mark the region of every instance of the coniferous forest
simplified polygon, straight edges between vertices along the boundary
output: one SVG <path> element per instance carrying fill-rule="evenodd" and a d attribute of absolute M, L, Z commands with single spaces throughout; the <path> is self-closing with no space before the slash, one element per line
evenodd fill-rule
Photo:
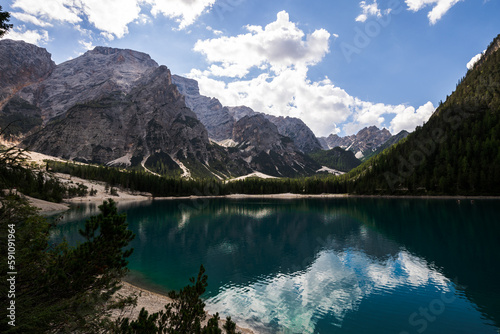
<path fill-rule="evenodd" d="M 419 127 L 404 140 L 363 164 L 349 173 L 350 180 L 355 180 L 350 189 L 353 193 L 364 194 L 414 194 L 423 195 L 427 194 L 448 195 L 498 195 L 500 191 L 500 53 L 492 48 L 500 38 L 500 34 L 487 50 L 481 62 L 477 63 L 457 85 L 456 90 L 442 103 L 424 126 Z"/>

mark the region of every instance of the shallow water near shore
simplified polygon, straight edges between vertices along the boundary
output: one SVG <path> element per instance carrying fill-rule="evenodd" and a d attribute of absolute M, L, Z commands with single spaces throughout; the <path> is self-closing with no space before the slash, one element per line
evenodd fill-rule
<path fill-rule="evenodd" d="M 189 278 L 197 274 L 200 264 L 205 265 L 209 285 L 205 296 L 209 313 L 219 312 L 222 318 L 229 314 L 241 326 L 272 333 L 497 333 L 500 325 L 500 250 L 500 200 L 492 200 L 343 198 L 307 199 L 253 199 L 212 199 L 170 200 L 123 204 L 118 209 L 127 213 L 129 228 L 137 235 L 131 244 L 135 251 L 129 260 L 130 279 L 142 286 L 161 292 L 181 288 L 187 284 Z M 78 230 L 88 216 L 98 213 L 96 204 L 82 204 L 63 214 L 53 236 L 56 240 L 64 236 L 72 244 L 79 241 Z"/>

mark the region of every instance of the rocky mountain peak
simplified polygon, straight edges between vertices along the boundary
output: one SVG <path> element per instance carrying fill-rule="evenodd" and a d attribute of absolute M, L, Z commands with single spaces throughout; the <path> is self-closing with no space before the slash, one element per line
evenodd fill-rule
<path fill-rule="evenodd" d="M 0 41 L 0 109 L 12 96 L 25 87 L 38 82 L 48 77 L 52 72 L 56 66 L 52 60 L 51 55 L 46 49 L 38 47 L 34 45 L 19 41 L 5 39 Z"/>
<path fill-rule="evenodd" d="M 177 85 L 177 86 L 179 90 L 183 95 L 187 95 L 191 97 L 195 97 L 198 95 L 200 95 L 198 82 L 195 80 L 176 75 L 173 75 L 172 78 L 175 85 Z"/>
<path fill-rule="evenodd" d="M 108 47 L 98 46 L 91 50 L 86 52 L 85 57 L 86 54 L 90 55 L 115 56 L 111 58 L 118 62 L 138 63 L 142 63 L 149 67 L 156 67 L 158 66 L 157 62 L 151 59 L 150 55 L 141 52 L 128 49 L 121 49 Z"/>
<path fill-rule="evenodd" d="M 241 145 L 249 146 L 254 146 L 259 151 L 269 149 L 275 145 L 279 145 L 281 141 L 281 137 L 276 126 L 271 122 L 262 114 L 246 115 L 236 122 L 233 129 L 232 139 Z"/>
<path fill-rule="evenodd" d="M 280 177 L 286 176 L 309 175 L 315 172 L 320 166 L 310 158 L 301 153 L 297 148 L 291 139 L 280 134 L 276 125 L 266 118 L 265 114 L 255 113 L 252 115 L 247 115 L 238 120 L 234 125 L 232 140 L 237 143 L 237 148 L 241 150 L 240 155 L 250 166 L 253 170 L 260 171 L 267 174 Z"/>
<path fill-rule="evenodd" d="M 233 118 L 237 121 L 246 116 L 252 115 L 256 113 L 254 110 L 246 106 L 236 106 L 232 107 L 228 107 L 229 112 Z"/>
<path fill-rule="evenodd" d="M 216 141 L 222 141 L 231 138 L 234 121 L 227 108 L 222 106 L 222 105 L 218 99 L 200 95 L 198 83 L 196 80 L 186 78 L 176 75 L 172 75 L 172 81 L 177 87 L 179 91 L 185 98 L 186 106 L 192 110 L 196 114 L 198 118 L 205 126 L 208 132 L 209 137 Z"/>
<path fill-rule="evenodd" d="M 43 82 L 31 85 L 20 91 L 19 97 L 31 104 L 41 109 L 43 119 L 45 123 L 51 119 L 65 113 L 69 108 L 77 103 L 86 103 L 114 91 L 129 92 L 135 84 L 146 72 L 158 67 L 157 63 L 147 54 L 131 50 L 102 47 L 97 47 L 79 57 L 65 62 L 57 66 Z"/>
<path fill-rule="evenodd" d="M 320 143 L 312 131 L 301 119 L 293 117 L 285 117 L 281 116 L 277 117 L 276 116 L 266 115 L 267 118 L 277 126 L 279 133 L 292 139 L 295 144 L 299 150 L 305 153 L 313 152 L 321 149 L 322 148 Z"/>
<path fill-rule="evenodd" d="M 371 127 L 366 127 L 359 131 L 356 135 L 356 139 L 358 140 L 375 141 L 373 142 L 385 141 L 389 138 L 391 137 L 391 133 L 386 129 L 385 128 L 381 129 L 375 126 L 369 126 Z"/>

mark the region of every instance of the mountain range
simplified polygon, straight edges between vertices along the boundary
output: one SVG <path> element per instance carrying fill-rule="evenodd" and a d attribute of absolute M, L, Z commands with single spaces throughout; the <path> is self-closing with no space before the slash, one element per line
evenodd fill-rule
<path fill-rule="evenodd" d="M 392 136 L 387 130 L 374 127 L 365 128 L 356 135 L 342 138 L 335 135 L 318 139 L 301 119 L 290 117 L 278 117 L 257 112 L 245 106 L 231 107 L 223 106 L 218 99 L 201 95 L 197 81 L 172 74 L 166 66 L 159 65 L 148 55 L 134 50 L 98 47 L 76 58 L 57 65 L 52 61 L 51 56 L 45 49 L 20 41 L 0 40 L 0 125 L 6 138 L 17 141 L 31 150 L 75 161 L 125 167 L 142 167 L 158 174 L 203 177 L 232 178 L 256 171 L 279 177 L 287 177 L 312 175 L 323 167 L 308 154 L 338 146 L 354 152 L 359 156 L 374 151 Z"/>
<path fill-rule="evenodd" d="M 340 147 L 355 153 L 356 158 L 361 159 L 366 155 L 373 152 L 390 138 L 391 138 L 391 133 L 386 129 L 380 129 L 375 126 L 362 128 L 357 134 L 343 137 L 340 137 L 336 134 L 332 134 L 327 137 L 320 137 L 319 139 L 323 149 L 331 149 L 335 147 Z"/>

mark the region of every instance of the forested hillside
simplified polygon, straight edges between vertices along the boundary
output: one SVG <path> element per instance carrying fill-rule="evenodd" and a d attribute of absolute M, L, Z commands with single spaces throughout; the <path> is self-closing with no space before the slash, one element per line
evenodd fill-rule
<path fill-rule="evenodd" d="M 455 91 L 438 108 L 425 125 L 416 129 L 403 143 L 396 145 L 352 171 L 349 175 L 351 182 L 351 193 L 374 194 L 384 193 L 397 194 L 500 195 L 500 53 L 497 46 L 500 40 L 500 35 L 493 41 L 480 62 L 460 80 Z"/>
<path fill-rule="evenodd" d="M 360 165 L 361 161 L 357 159 L 352 151 L 347 151 L 339 147 L 335 147 L 329 150 L 320 150 L 310 153 L 309 156 L 314 160 L 321 165 L 338 170 L 343 172 L 347 172 Z"/>

